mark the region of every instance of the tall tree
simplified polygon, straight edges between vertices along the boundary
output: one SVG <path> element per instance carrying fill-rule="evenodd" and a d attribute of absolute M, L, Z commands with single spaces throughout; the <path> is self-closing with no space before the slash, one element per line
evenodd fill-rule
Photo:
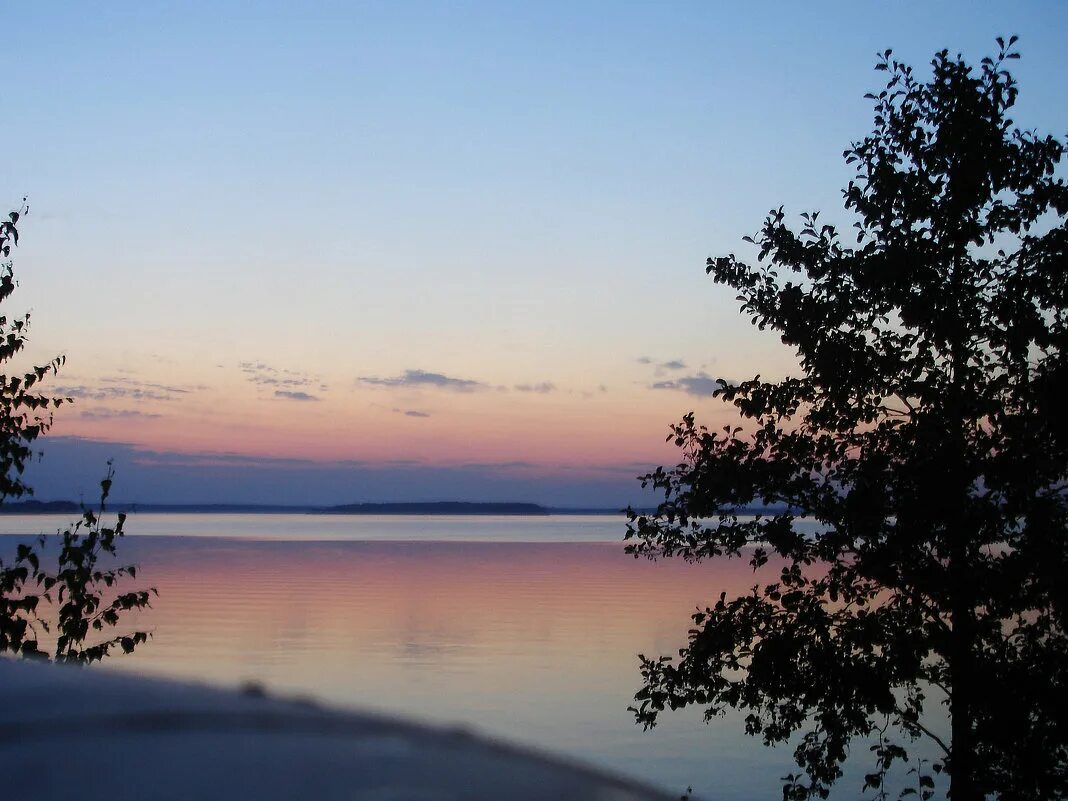
<path fill-rule="evenodd" d="M 844 191 L 845 208 L 856 217 L 854 244 L 810 213 L 794 232 L 780 209 L 771 212 L 753 243 L 759 255 L 752 266 L 731 255 L 707 260 L 707 273 L 736 291 L 743 312 L 796 351 L 802 375 L 778 381 L 721 382 L 715 396 L 736 408 L 741 424 L 710 432 L 688 414 L 669 436 L 684 452 L 682 463 L 641 478 L 665 494 L 655 514 L 629 513 L 628 548 L 634 555 L 749 559 L 754 569 L 782 568 L 745 596 L 720 599 L 694 616 L 688 644 L 676 657 L 642 658 L 643 687 L 636 696 L 636 719 L 650 727 L 664 709 L 702 704 L 708 719 L 730 707 L 744 711 L 746 731 L 772 745 L 795 737 L 794 758 L 805 774 L 790 777 L 783 798 L 826 797 L 855 738 L 876 738 L 877 766 L 866 785 L 884 792 L 887 771 L 919 737 L 933 741 L 953 800 L 1063 798 L 1068 792 L 1068 497 L 1068 428 L 1064 400 L 1068 384 L 1068 189 L 1055 172 L 1064 150 L 1061 141 L 1017 128 L 1009 116 L 1019 90 L 1005 63 L 1016 58 L 1014 37 L 974 68 L 946 51 L 935 54 L 926 80 L 886 51 L 875 68 L 889 73 L 885 90 L 873 95 L 874 131 L 843 153 L 857 174 Z M 934 725 L 939 699 L 950 714 L 948 733 Z M 930 798 L 934 782 L 924 776 L 914 791 Z M 819 534 L 803 534 L 800 518 L 814 520 Z M 751 517 L 741 511 L 755 505 L 778 509 Z"/>
<path fill-rule="evenodd" d="M 109 633 L 119 622 L 122 613 L 147 607 L 154 589 L 120 592 L 118 588 L 123 579 L 136 577 L 136 565 L 108 565 L 108 560 L 116 555 L 116 543 L 123 534 L 125 515 L 119 514 L 115 523 L 107 526 L 103 517 L 112 482 L 111 465 L 102 483 L 99 508 L 84 510 L 81 518 L 59 535 L 58 553 L 48 554 L 46 537 L 17 545 L 14 558 L 0 552 L 0 652 L 80 664 L 98 661 L 117 648 L 128 653 L 149 638 L 143 631 L 117 635 Z M 63 365 L 62 356 L 45 365 L 32 367 L 20 375 L 0 374 L 0 502 L 33 493 L 23 480 L 24 467 L 33 454 L 33 443 L 52 426 L 52 411 L 70 399 L 41 394 L 38 385 Z M 25 206 L 0 223 L 0 304 L 8 298 L 16 288 L 10 248 L 18 244 L 18 223 L 26 211 Z M 0 368 L 25 348 L 30 315 L 9 319 L 0 315 Z M 55 558 L 54 571 L 41 566 Z M 53 640 L 42 649 L 42 635 Z"/>

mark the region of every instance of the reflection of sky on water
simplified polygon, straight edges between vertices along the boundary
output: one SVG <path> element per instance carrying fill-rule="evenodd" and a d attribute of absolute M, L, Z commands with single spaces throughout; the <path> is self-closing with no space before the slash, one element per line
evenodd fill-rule
<path fill-rule="evenodd" d="M 619 542 L 448 542 L 300 541 L 143 536 L 125 539 L 120 555 L 143 566 L 138 578 L 159 588 L 160 597 L 141 619 L 155 637 L 135 655 L 111 660 L 109 667 L 229 684 L 255 679 L 275 691 L 308 696 L 335 704 L 373 708 L 420 719 L 464 725 L 619 770 L 679 792 L 691 783 L 701 796 L 723 799 L 780 796 L 779 778 L 793 767 L 788 749 L 769 750 L 743 735 L 740 715 L 703 724 L 697 711 L 669 713 L 655 730 L 643 733 L 626 710 L 639 683 L 636 653 L 673 653 L 684 641 L 691 611 L 726 592 L 743 593 L 756 581 L 745 561 L 690 565 L 679 559 L 651 562 L 626 556 Z M 205 528 L 229 523 L 242 532 L 254 529 L 258 516 L 226 516 L 206 518 Z M 515 532 L 496 522 L 497 529 L 519 537 L 538 524 L 519 520 Z M 619 535 L 619 520 L 602 519 L 598 525 Z M 554 518 L 548 518 L 542 536 L 555 537 Z M 311 538 L 318 524 L 313 520 L 298 533 Z M 449 537 L 457 521 L 443 520 L 442 528 Z M 188 527 L 197 516 L 171 516 Z M 842 787 L 854 795 L 860 784 L 850 782 Z M 306 522 L 306 516 L 289 516 L 290 524 Z M 424 531 L 438 523 L 418 521 Z"/>
<path fill-rule="evenodd" d="M 476 515 L 466 516 L 282 514 L 176 514 L 134 512 L 130 516 L 126 531 L 139 536 L 217 537 L 291 540 L 482 541 L 501 542 L 589 541 L 596 542 L 619 541 L 625 528 L 623 515 L 557 515 L 540 517 Z M 70 522 L 73 515 L 0 515 L 0 534 L 53 533 Z"/>
<path fill-rule="evenodd" d="M 475 515 L 467 516 L 278 514 L 194 514 L 132 513 L 127 524 L 127 531 L 136 536 L 224 537 L 229 538 L 283 540 L 437 541 L 520 542 L 618 542 L 626 529 L 623 515 L 556 515 L 540 517 Z M 0 515 L 0 534 L 52 533 L 69 524 L 73 515 Z M 808 520 L 798 520 L 794 523 L 800 531 L 810 535 L 817 531 L 817 524 Z"/>

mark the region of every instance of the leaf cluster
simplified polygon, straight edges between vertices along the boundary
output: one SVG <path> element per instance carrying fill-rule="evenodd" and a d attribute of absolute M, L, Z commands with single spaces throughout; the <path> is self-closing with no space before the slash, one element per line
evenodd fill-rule
<path fill-rule="evenodd" d="M 25 466 L 32 455 L 32 443 L 51 428 L 53 419 L 51 411 L 71 399 L 46 396 L 37 391 L 37 386 L 48 376 L 57 372 L 65 360 L 61 355 L 47 364 L 33 367 L 21 375 L 0 374 L 0 502 L 10 497 L 17 498 L 33 492 L 21 481 Z M 28 212 L 25 203 L 20 210 L 10 212 L 7 219 L 0 222 L 0 271 L 0 303 L 6 300 L 16 288 L 10 251 L 18 242 L 18 221 Z M 12 319 L 0 314 L 0 364 L 6 363 L 26 346 L 31 315 L 26 314 Z"/>
<path fill-rule="evenodd" d="M 102 659 L 115 649 L 128 654 L 149 638 L 150 632 L 138 631 L 127 634 L 111 634 L 123 613 L 148 608 L 152 596 L 158 594 L 154 588 L 119 591 L 124 578 L 136 579 L 136 565 L 113 565 L 117 541 L 123 534 L 126 515 L 119 513 L 113 526 L 104 524 L 106 504 L 112 482 L 112 471 L 109 464 L 108 476 L 101 482 L 101 497 L 97 510 L 85 509 L 80 519 L 60 533 L 54 571 L 42 568 L 42 558 L 50 544 L 47 537 L 40 537 L 34 545 L 18 544 L 14 561 L 9 565 L 0 562 L 0 653 L 9 651 L 25 657 L 48 659 L 58 662 L 88 664 Z M 49 647 L 42 647 L 42 634 L 51 640 Z"/>

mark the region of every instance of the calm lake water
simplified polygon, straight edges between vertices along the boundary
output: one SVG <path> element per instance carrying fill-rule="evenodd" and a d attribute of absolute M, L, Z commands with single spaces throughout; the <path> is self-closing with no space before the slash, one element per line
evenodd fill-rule
<path fill-rule="evenodd" d="M 781 797 L 779 777 L 794 768 L 789 749 L 768 749 L 743 734 L 739 715 L 703 723 L 699 711 L 669 712 L 655 729 L 644 733 L 627 710 L 640 683 L 637 654 L 669 654 L 685 643 L 690 612 L 720 595 L 745 592 L 755 581 L 745 562 L 691 565 L 677 559 L 652 562 L 630 558 L 622 551 L 623 518 L 598 516 L 470 517 L 137 514 L 130 517 L 120 556 L 140 564 L 139 582 L 157 587 L 161 596 L 137 622 L 154 636 L 138 653 L 109 660 L 105 669 L 171 676 L 229 686 L 255 680 L 273 692 L 460 726 L 590 762 L 680 793 L 690 784 L 699 798 L 728 800 Z M 68 518 L 0 516 L 0 534 L 52 533 Z M 866 759 L 843 779 L 841 796 L 857 797 Z M 0 549 L 13 550 L 13 538 L 5 537 Z"/>

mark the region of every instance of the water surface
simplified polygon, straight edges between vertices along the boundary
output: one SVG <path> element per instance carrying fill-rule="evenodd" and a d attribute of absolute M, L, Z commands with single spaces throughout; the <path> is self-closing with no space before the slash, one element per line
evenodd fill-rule
<path fill-rule="evenodd" d="M 485 515 L 338 515 L 334 514 L 146 513 L 130 513 L 127 530 L 131 535 L 146 536 L 219 537 L 264 540 L 458 541 L 531 542 L 599 542 L 619 541 L 625 528 L 623 516 L 600 515 L 505 516 Z M 53 533 L 69 524 L 74 516 L 65 514 L 41 515 L 0 515 L 0 534 Z"/>
<path fill-rule="evenodd" d="M 691 784 L 701 797 L 732 800 L 781 797 L 779 778 L 793 767 L 787 749 L 768 750 L 744 735 L 737 715 L 704 724 L 696 710 L 669 713 L 658 728 L 644 733 L 627 710 L 640 683 L 637 654 L 674 653 L 685 641 L 691 612 L 720 595 L 745 592 L 755 580 L 744 560 L 691 565 L 675 558 L 651 563 L 622 553 L 622 517 L 483 518 L 301 515 L 145 515 L 131 515 L 120 555 L 141 564 L 138 582 L 157 586 L 161 596 L 138 621 L 154 638 L 134 655 L 110 659 L 108 668 L 234 685 L 255 680 L 273 691 L 469 728 L 590 762 L 680 792 Z M 66 518 L 3 517 L 0 532 L 19 533 L 54 530 Z"/>

